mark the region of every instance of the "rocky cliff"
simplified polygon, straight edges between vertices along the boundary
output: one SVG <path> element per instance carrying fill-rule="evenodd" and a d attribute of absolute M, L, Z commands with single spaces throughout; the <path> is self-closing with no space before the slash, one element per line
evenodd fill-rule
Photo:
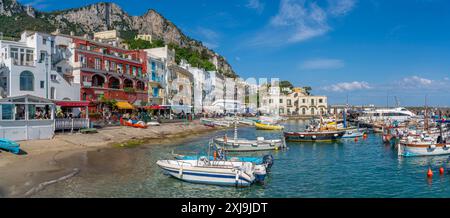
<path fill-rule="evenodd" d="M 149 10 L 144 15 L 138 16 L 131 16 L 116 4 L 112 3 L 98 3 L 79 8 L 50 12 L 40 12 L 30 7 L 24 6 L 19 3 L 15 0 L 0 0 L 0 18 L 10 22 L 3 22 L 4 28 L 0 23 L 0 29 L 3 29 L 4 35 L 17 36 L 19 32 L 28 29 L 39 31 L 59 30 L 64 33 L 68 33 L 72 31 L 78 34 L 90 33 L 107 30 L 114 29 L 121 31 L 124 35 L 131 36 L 137 34 L 150 34 L 155 38 L 164 40 L 167 44 L 172 43 L 182 47 L 188 47 L 200 52 L 206 52 L 211 61 L 214 59 L 218 59 L 218 71 L 227 76 L 236 76 L 232 68 L 225 58 L 217 54 L 213 51 L 203 46 L 201 42 L 188 37 L 178 28 L 171 22 L 154 10 Z M 23 25 L 17 26 L 11 29 L 12 19 L 17 20 L 25 20 Z M 31 26 L 30 20 L 37 23 Z"/>

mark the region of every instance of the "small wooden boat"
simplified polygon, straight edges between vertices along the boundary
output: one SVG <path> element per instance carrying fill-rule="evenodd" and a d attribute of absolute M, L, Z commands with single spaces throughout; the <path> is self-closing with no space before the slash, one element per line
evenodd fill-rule
<path fill-rule="evenodd" d="M 238 121 L 240 122 L 238 123 L 251 126 L 255 125 L 255 122 L 252 120 L 246 119 L 242 119 Z"/>
<path fill-rule="evenodd" d="M 286 147 L 285 142 L 281 139 L 277 139 L 271 140 L 265 139 L 262 137 L 258 137 L 257 140 L 241 139 L 228 139 L 225 137 L 220 137 L 213 140 L 216 147 L 223 150 L 227 152 L 252 152 L 259 151 L 280 150 Z"/>
<path fill-rule="evenodd" d="M 256 129 L 261 130 L 283 130 L 284 128 L 284 126 L 271 124 L 265 123 L 257 123 L 259 122 L 255 123 L 255 125 Z"/>
<path fill-rule="evenodd" d="M 19 154 L 20 152 L 20 145 L 17 143 L 13 141 L 7 139 L 1 138 L 0 139 L 0 149 L 16 154 Z"/>
<path fill-rule="evenodd" d="M 148 125 L 145 123 L 141 121 L 134 120 L 130 120 L 132 119 L 125 121 L 122 117 L 120 120 L 121 125 L 126 126 L 137 128 L 141 128 L 144 129 L 148 128 Z"/>
<path fill-rule="evenodd" d="M 206 184 L 242 187 L 248 187 L 258 180 L 263 181 L 267 173 L 264 165 L 256 165 L 252 163 L 248 162 L 215 161 L 210 161 L 207 157 L 202 157 L 197 160 L 160 160 L 156 163 L 163 171 L 171 176 L 186 182 Z"/>
<path fill-rule="evenodd" d="M 354 138 L 363 137 L 365 133 L 364 131 L 356 128 L 350 128 L 352 129 L 347 129 L 346 128 L 345 133 L 342 138 Z"/>

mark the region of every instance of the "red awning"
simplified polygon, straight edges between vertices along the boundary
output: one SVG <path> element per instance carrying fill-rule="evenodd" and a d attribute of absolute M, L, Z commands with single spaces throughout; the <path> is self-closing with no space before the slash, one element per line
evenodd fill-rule
<path fill-rule="evenodd" d="M 58 106 L 65 107 L 85 107 L 89 106 L 90 102 L 84 101 L 60 101 L 56 102 L 57 107 Z"/>

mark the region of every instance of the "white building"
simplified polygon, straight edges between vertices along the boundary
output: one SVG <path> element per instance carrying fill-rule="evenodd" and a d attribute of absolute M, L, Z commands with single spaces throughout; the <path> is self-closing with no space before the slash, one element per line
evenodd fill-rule
<path fill-rule="evenodd" d="M 11 97 L 27 95 L 31 95 L 43 98 L 58 100 L 79 100 L 80 96 L 80 88 L 69 83 L 63 76 L 63 72 L 57 72 L 52 69 L 53 63 L 53 56 L 56 52 L 55 45 L 55 37 L 49 34 L 23 31 L 20 41 L 14 41 L 0 40 L 0 91 L 3 97 Z"/>
<path fill-rule="evenodd" d="M 193 91 L 194 99 L 193 101 L 194 113 L 201 113 L 207 110 L 205 110 L 205 106 L 211 106 L 207 104 L 206 104 L 205 100 L 206 96 L 206 84 L 205 86 L 207 73 L 204 69 L 196 68 L 198 67 L 193 67 L 185 61 L 182 61 L 180 64 L 181 67 L 187 70 L 192 74 L 193 78 L 193 84 L 194 88 Z"/>
<path fill-rule="evenodd" d="M 204 102 L 204 107 L 206 112 L 213 113 L 224 113 L 225 104 L 225 100 L 224 96 L 225 92 L 225 80 L 224 76 L 215 71 L 207 71 L 205 75 L 205 90 L 206 96 Z"/>
<path fill-rule="evenodd" d="M 149 63 L 148 68 L 148 72 L 151 77 L 150 79 L 151 93 L 149 97 L 150 102 L 160 102 L 164 105 L 173 104 L 173 102 L 170 102 L 171 90 L 171 82 L 174 76 L 173 76 L 169 66 L 176 64 L 175 59 L 175 51 L 169 49 L 167 45 L 165 47 L 153 48 L 144 50 L 147 54 Z M 155 98 L 155 93 L 159 92 L 157 96 Z M 154 88 L 160 88 L 157 90 Z"/>
<path fill-rule="evenodd" d="M 268 92 L 261 92 L 260 108 L 261 112 L 265 113 L 274 114 L 278 114 L 284 116 L 290 116 L 307 117 L 324 115 L 328 113 L 328 104 L 326 96 L 316 96 L 306 93 L 303 89 L 299 88 L 294 88 L 291 93 L 284 94 L 279 91 L 279 88 L 275 89 L 271 88 Z"/>

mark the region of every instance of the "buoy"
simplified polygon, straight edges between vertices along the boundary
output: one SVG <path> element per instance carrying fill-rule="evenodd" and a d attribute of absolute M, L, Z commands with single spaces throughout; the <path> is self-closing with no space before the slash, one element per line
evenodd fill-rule
<path fill-rule="evenodd" d="M 440 167 L 439 171 L 442 176 L 444 173 L 444 168 L 442 167 Z"/>
<path fill-rule="evenodd" d="M 429 168 L 427 174 L 427 175 L 430 179 L 433 175 L 433 173 L 431 169 L 432 168 Z"/>
<path fill-rule="evenodd" d="M 217 152 L 215 150 L 213 154 L 214 160 L 215 162 L 217 158 Z"/>

